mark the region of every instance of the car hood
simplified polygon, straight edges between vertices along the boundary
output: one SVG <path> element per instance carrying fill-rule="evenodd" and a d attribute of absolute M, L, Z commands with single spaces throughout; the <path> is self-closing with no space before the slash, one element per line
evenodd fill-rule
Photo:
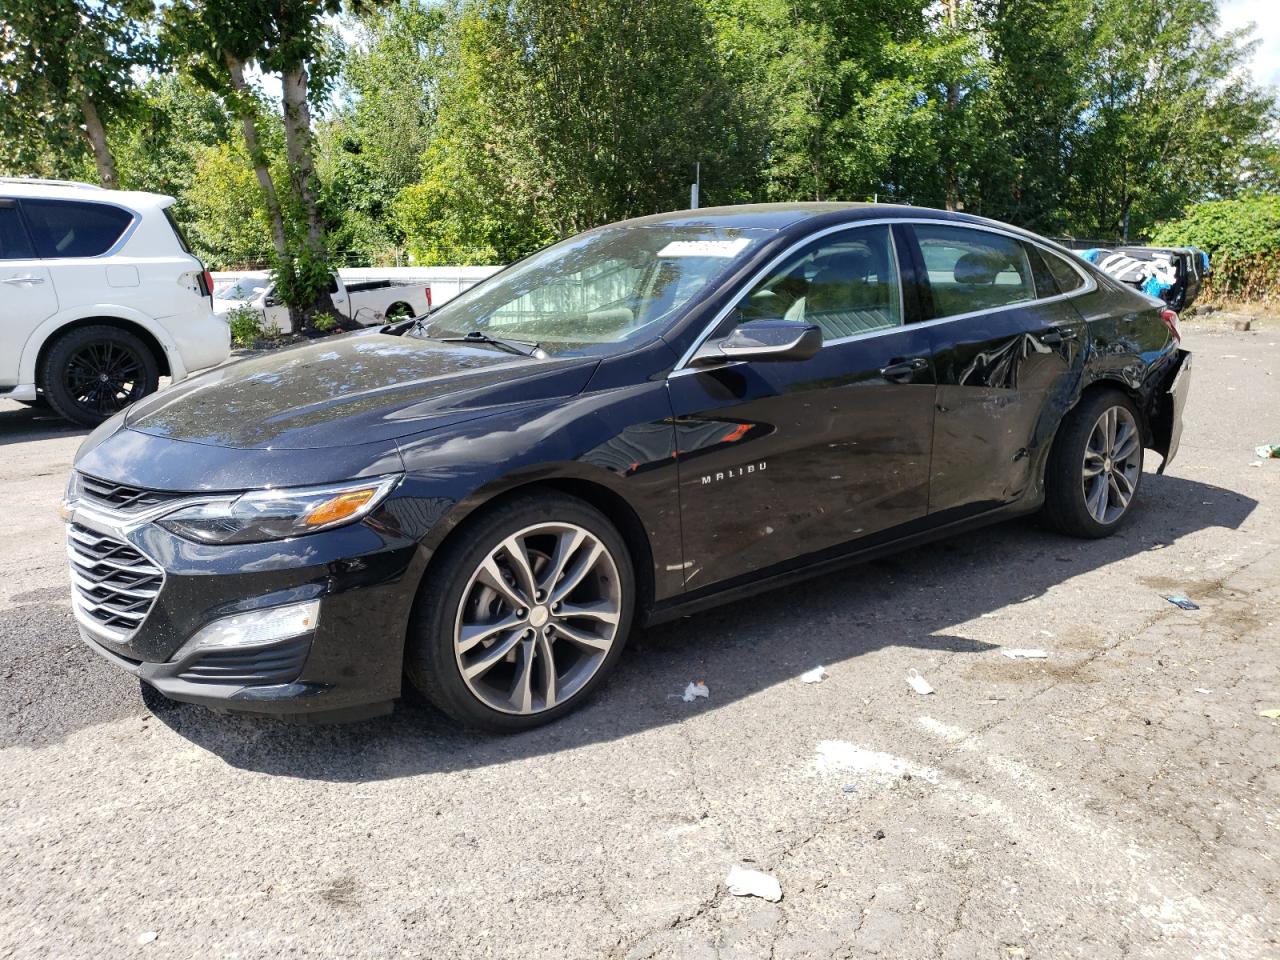
<path fill-rule="evenodd" d="M 362 331 L 240 361 L 199 375 L 141 401 L 130 409 L 124 422 L 129 430 L 169 439 L 244 449 L 315 449 L 397 439 L 520 404 L 577 394 L 584 388 L 599 360 L 592 358 L 551 358 L 542 360 L 514 355 L 495 347 L 455 344 Z"/>

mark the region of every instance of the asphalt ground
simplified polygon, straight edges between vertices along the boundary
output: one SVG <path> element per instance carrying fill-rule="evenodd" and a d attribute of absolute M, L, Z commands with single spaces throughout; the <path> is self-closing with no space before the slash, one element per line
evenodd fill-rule
<path fill-rule="evenodd" d="M 84 647 L 73 624 L 57 503 L 81 432 L 11 402 L 0 402 L 0 705 L 0 956 L 25 958 L 504 957 L 1280 958 L 1280 723 L 1259 714 L 1280 706 L 1280 460 L 1256 461 L 1253 447 L 1280 440 L 1280 331 L 1189 330 L 1196 365 L 1181 454 L 1164 477 L 1150 455 L 1137 514 L 1120 536 L 1086 544 L 1014 521 L 636 634 L 613 679 L 585 709 L 536 733 L 496 738 L 460 730 L 424 706 L 403 702 L 393 716 L 346 727 L 312 728 L 217 716 L 195 707 L 149 713 L 134 682 Z M 781 883 L 781 902 L 732 896 L 723 881 L 734 864 L 766 871 Z M 678 695 L 691 679 L 705 679 L 711 697 L 686 704 Z M 1046 660 L 1010 660 L 1001 648 L 1045 648 Z M 920 696 L 905 681 L 914 668 L 937 692 Z M 1201 606 L 1184 612 L 1163 598 L 1176 590 Z M 810 686 L 797 677 L 821 663 L 830 677 Z"/>

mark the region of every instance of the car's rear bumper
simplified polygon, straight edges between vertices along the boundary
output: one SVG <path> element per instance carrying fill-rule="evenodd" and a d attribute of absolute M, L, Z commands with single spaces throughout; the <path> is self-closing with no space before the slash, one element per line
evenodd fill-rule
<path fill-rule="evenodd" d="M 187 313 L 161 318 L 159 322 L 171 338 L 175 348 L 168 357 L 170 369 L 175 382 L 194 372 L 220 364 L 226 361 L 230 355 L 230 328 L 226 318 L 215 315 L 207 305 L 207 300 L 203 306 Z"/>
<path fill-rule="evenodd" d="M 1172 370 L 1162 379 L 1163 389 L 1161 395 L 1155 398 L 1155 414 L 1153 418 L 1154 448 L 1163 455 L 1163 460 L 1157 472 L 1162 474 L 1178 452 L 1183 428 L 1183 414 L 1191 380 L 1192 358 L 1190 351 L 1178 347 L 1172 362 Z"/>

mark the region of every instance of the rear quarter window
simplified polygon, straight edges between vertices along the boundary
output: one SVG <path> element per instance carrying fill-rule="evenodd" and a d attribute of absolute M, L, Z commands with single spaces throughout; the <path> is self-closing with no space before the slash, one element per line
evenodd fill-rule
<path fill-rule="evenodd" d="M 1058 289 L 1062 293 L 1067 293 L 1080 288 L 1085 282 L 1080 272 L 1061 257 L 1043 248 L 1040 252 L 1043 259 L 1054 279 Z"/>
<path fill-rule="evenodd" d="M 89 257 L 102 255 L 112 248 L 133 222 L 134 216 L 121 208 L 109 204 L 56 200 L 22 200 L 22 207 L 31 230 L 37 256 L 47 259 Z"/>

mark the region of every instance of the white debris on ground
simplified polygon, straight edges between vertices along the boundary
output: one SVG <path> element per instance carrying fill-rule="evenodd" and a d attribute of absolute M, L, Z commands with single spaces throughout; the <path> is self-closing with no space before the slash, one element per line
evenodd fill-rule
<path fill-rule="evenodd" d="M 823 775 L 856 773 L 871 781 L 883 783 L 903 778 L 905 773 L 933 784 L 938 783 L 939 773 L 934 768 L 914 763 L 891 754 L 872 750 L 841 740 L 824 740 L 817 744 L 813 766 L 815 771 Z"/>
<path fill-rule="evenodd" d="M 726 882 L 729 892 L 735 896 L 752 896 L 776 903 L 782 899 L 782 891 L 779 882 L 772 876 L 757 870 L 740 867 L 736 865 L 730 869 Z"/>
<path fill-rule="evenodd" d="M 709 698 L 709 690 L 704 681 L 695 681 L 688 684 L 681 698 L 685 703 L 692 702 L 699 698 Z"/>
<path fill-rule="evenodd" d="M 799 678 L 801 682 L 808 684 L 820 683 L 829 676 L 823 665 L 820 665 L 812 669 L 801 674 Z"/>
<path fill-rule="evenodd" d="M 926 695 L 932 694 L 935 692 L 933 687 L 925 680 L 914 667 L 908 673 L 906 678 L 908 683 L 917 694 Z"/>
<path fill-rule="evenodd" d="M 1045 659 L 1049 656 L 1045 650 L 1037 648 L 1011 648 L 1000 651 L 1004 656 L 1013 659 Z"/>

